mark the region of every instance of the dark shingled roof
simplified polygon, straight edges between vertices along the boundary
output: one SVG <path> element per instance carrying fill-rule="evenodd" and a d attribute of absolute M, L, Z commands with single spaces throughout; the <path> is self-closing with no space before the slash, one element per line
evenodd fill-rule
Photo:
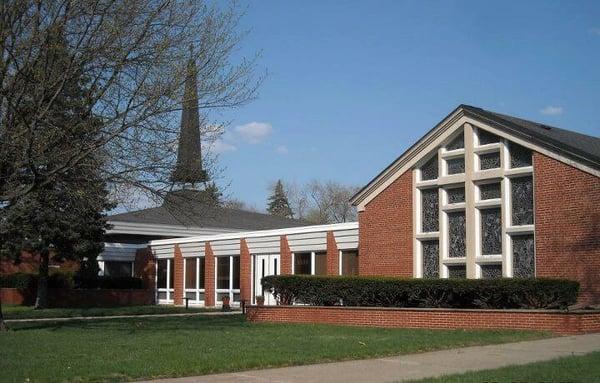
<path fill-rule="evenodd" d="M 238 230 L 255 230 L 274 229 L 290 227 L 306 226 L 310 224 L 301 220 L 290 219 L 244 210 L 211 206 L 195 196 L 199 192 L 191 190 L 170 192 L 162 206 L 109 216 L 108 220 L 114 222 L 125 222 L 145 224 L 172 225 L 191 227 L 222 228 Z"/>
<path fill-rule="evenodd" d="M 467 113 L 484 120 L 501 129 L 506 130 L 522 138 L 526 138 L 539 145 L 583 163 L 594 168 L 600 168 L 600 138 L 579 133 L 511 116 L 498 113 L 467 105 L 459 106 Z"/>

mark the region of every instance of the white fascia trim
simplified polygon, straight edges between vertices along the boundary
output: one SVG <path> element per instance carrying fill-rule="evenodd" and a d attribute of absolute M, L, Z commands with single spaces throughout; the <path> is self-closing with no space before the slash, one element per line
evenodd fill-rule
<path fill-rule="evenodd" d="M 414 167 L 423 157 L 428 155 L 454 132 L 466 123 L 482 128 L 508 140 L 562 162 L 593 175 L 600 177 L 600 171 L 592 168 L 574 160 L 565 157 L 555 152 L 539 146 L 497 128 L 493 127 L 478 119 L 465 115 L 463 110 L 459 109 L 454 113 L 439 124 L 437 128 L 427 134 L 411 149 L 391 165 L 375 179 L 359 194 L 354 197 L 351 201 L 356 206 L 358 211 L 364 211 L 367 204 L 408 170 Z"/>
<path fill-rule="evenodd" d="M 149 242 L 151 246 L 189 243 L 198 242 L 210 242 L 222 240 L 229 240 L 253 238 L 288 235 L 293 234 L 299 234 L 343 230 L 358 229 L 358 222 L 348 222 L 344 223 L 306 226 L 266 230 L 229 233 L 212 235 L 208 235 L 184 238 L 179 238 L 160 240 L 154 240 Z"/>
<path fill-rule="evenodd" d="M 104 244 L 105 249 L 108 248 L 130 249 L 137 249 L 146 248 L 148 244 L 144 243 L 140 244 L 119 243 L 114 243 L 106 242 Z"/>
<path fill-rule="evenodd" d="M 131 222 L 115 221 L 110 221 L 109 219 L 108 224 L 112 225 L 112 228 L 106 231 L 106 234 L 126 234 L 149 235 L 181 236 L 184 237 L 196 235 L 210 235 L 224 233 L 238 232 L 243 230 L 241 230 L 222 228 L 198 227 L 188 227 L 181 225 L 171 225 L 149 224 Z"/>

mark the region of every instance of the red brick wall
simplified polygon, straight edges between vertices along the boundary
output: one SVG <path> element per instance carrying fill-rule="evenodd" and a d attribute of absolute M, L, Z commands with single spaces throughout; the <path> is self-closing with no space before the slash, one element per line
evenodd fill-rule
<path fill-rule="evenodd" d="M 366 275 L 404 276 L 411 277 L 413 273 L 413 255 L 412 200 L 412 171 L 407 171 L 371 201 L 366 205 L 366 209 L 359 213 L 359 226 L 360 230 L 359 243 L 359 275 Z"/>
<path fill-rule="evenodd" d="M 280 241 L 280 253 L 281 263 L 280 268 L 281 274 L 292 274 L 292 253 L 287 240 L 287 236 L 281 236 Z"/>
<path fill-rule="evenodd" d="M 251 258 L 250 251 L 248 247 L 245 239 L 241 239 L 240 244 L 240 289 L 241 299 L 250 302 L 251 300 Z"/>
<path fill-rule="evenodd" d="M 174 257 L 173 261 L 172 266 L 174 266 L 174 280 L 172 285 L 174 286 L 174 295 L 173 299 L 175 305 L 183 305 L 184 285 L 184 260 L 180 249 L 177 243 L 174 247 Z"/>
<path fill-rule="evenodd" d="M 39 255 L 30 253 L 26 251 L 22 251 L 18 263 L 6 258 L 0 259 L 0 275 L 6 275 L 20 272 L 25 273 L 38 273 L 39 265 Z M 51 254 L 50 264 L 53 269 L 57 269 L 61 271 L 77 271 L 80 266 L 78 261 L 67 260 L 61 261 L 56 261 Z"/>
<path fill-rule="evenodd" d="M 460 329 L 513 329 L 547 331 L 564 335 L 591 332 L 600 332 L 600 312 L 574 312 L 515 310 L 468 310 L 434 309 L 380 308 L 343 307 L 286 306 L 252 306 L 247 308 L 247 318 L 254 322 L 322 323 L 355 326 L 394 328 Z"/>
<path fill-rule="evenodd" d="M 339 251 L 336 244 L 335 237 L 333 232 L 329 231 L 327 234 L 327 275 L 339 275 Z"/>
<path fill-rule="evenodd" d="M 534 153 L 535 234 L 536 250 L 536 276 L 541 277 L 561 277 L 580 281 L 581 285 L 580 304 L 600 304 L 600 178 L 577 169 L 539 153 Z"/>
<path fill-rule="evenodd" d="M 205 306 L 215 306 L 215 257 L 209 242 L 205 242 Z"/>

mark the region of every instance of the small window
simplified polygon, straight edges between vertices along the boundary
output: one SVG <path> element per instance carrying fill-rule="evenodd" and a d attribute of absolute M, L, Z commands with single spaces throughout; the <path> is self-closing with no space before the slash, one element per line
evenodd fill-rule
<path fill-rule="evenodd" d="M 510 167 L 513 168 L 527 167 L 532 165 L 532 151 L 519 145 L 511 142 L 509 145 L 510 159 Z"/>
<path fill-rule="evenodd" d="M 197 273 L 196 266 L 197 258 L 185 258 L 185 268 L 186 272 L 185 279 L 185 289 L 197 289 L 196 277 Z"/>
<path fill-rule="evenodd" d="M 346 251 L 342 251 L 342 268 L 341 275 L 358 275 L 358 251 L 348 251 L 344 250 Z"/>
<path fill-rule="evenodd" d="M 240 256 L 234 256 L 233 258 L 232 256 L 233 262 L 233 277 L 232 275 L 233 280 L 233 284 L 232 288 L 235 289 L 240 289 Z"/>
<path fill-rule="evenodd" d="M 464 210 L 457 212 L 452 212 L 447 214 L 448 218 L 448 244 L 449 252 L 448 256 L 452 258 L 460 258 L 466 256 L 466 219 Z"/>
<path fill-rule="evenodd" d="M 439 203 L 438 188 L 428 189 L 421 190 L 422 208 L 421 212 L 422 220 L 422 232 L 435 232 L 439 230 Z"/>
<path fill-rule="evenodd" d="M 479 145 L 485 145 L 500 142 L 500 138 L 494 134 L 487 131 L 486 130 L 478 129 L 478 133 Z"/>
<path fill-rule="evenodd" d="M 513 260 L 513 276 L 516 278 L 529 278 L 535 276 L 535 254 L 534 252 L 535 244 L 533 235 L 517 235 L 512 238 Z"/>
<path fill-rule="evenodd" d="M 481 270 L 481 277 L 484 279 L 495 279 L 502 278 L 502 265 L 500 264 L 485 264 L 487 265 L 482 265 L 480 266 Z"/>
<path fill-rule="evenodd" d="M 162 288 L 166 289 L 167 287 L 167 278 L 168 260 L 166 259 L 160 259 L 158 260 L 157 269 L 158 267 L 157 274 L 157 284 L 158 288 Z"/>
<path fill-rule="evenodd" d="M 465 188 L 463 187 L 459 187 L 457 188 L 453 188 L 447 189 L 447 194 L 448 204 L 463 203 L 465 202 Z"/>
<path fill-rule="evenodd" d="M 500 154 L 499 152 L 495 152 L 493 153 L 480 154 L 479 156 L 480 170 L 484 170 L 500 168 L 501 167 Z"/>
<path fill-rule="evenodd" d="M 423 278 L 439 278 L 439 243 L 436 239 L 435 241 L 425 241 L 421 242 L 422 249 L 423 271 Z"/>
<path fill-rule="evenodd" d="M 447 265 L 448 273 L 448 277 L 452 279 L 466 278 L 466 265 L 449 265 L 448 267 Z"/>
<path fill-rule="evenodd" d="M 294 274 L 307 275 L 311 275 L 311 253 L 294 253 Z"/>
<path fill-rule="evenodd" d="M 216 257 L 217 263 L 217 289 L 229 289 L 230 273 L 230 259 L 227 255 L 227 257 Z"/>
<path fill-rule="evenodd" d="M 456 136 L 453 140 L 446 145 L 446 150 L 452 150 L 463 149 L 464 147 L 464 133 L 462 132 Z"/>
<path fill-rule="evenodd" d="M 430 180 L 437 179 L 438 177 L 438 159 L 437 155 L 435 155 L 421 167 L 421 180 Z"/>
<path fill-rule="evenodd" d="M 205 257 L 200 257 L 199 259 L 198 257 L 199 263 L 199 289 L 204 289 L 205 287 Z"/>
<path fill-rule="evenodd" d="M 130 277 L 133 275 L 133 271 L 132 262 L 114 261 L 104 261 L 104 276 L 117 277 Z"/>
<path fill-rule="evenodd" d="M 458 157 L 460 158 L 454 158 L 446 160 L 447 168 L 447 174 L 450 175 L 457 174 L 461 174 L 465 172 L 465 162 L 463 157 Z"/>
<path fill-rule="evenodd" d="M 512 216 L 512 225 L 518 226 L 519 225 L 529 225 L 534 223 L 533 200 L 533 178 L 530 176 L 515 178 L 511 179 Z"/>
<path fill-rule="evenodd" d="M 496 199 L 501 197 L 501 190 L 500 183 L 491 183 L 487 184 L 483 184 L 479 185 L 480 199 L 481 200 L 483 200 Z"/>
<path fill-rule="evenodd" d="M 501 208 L 493 208 L 491 209 L 485 209 L 480 211 L 481 220 L 481 251 L 483 255 L 491 255 L 502 254 L 502 239 L 501 232 L 502 228 L 501 219 Z"/>
<path fill-rule="evenodd" d="M 324 252 L 317 252 L 319 253 L 315 253 L 315 275 L 327 275 L 327 254 Z"/>

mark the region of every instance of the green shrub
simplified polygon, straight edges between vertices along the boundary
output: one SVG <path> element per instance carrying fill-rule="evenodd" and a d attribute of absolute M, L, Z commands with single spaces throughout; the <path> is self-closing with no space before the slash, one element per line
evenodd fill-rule
<path fill-rule="evenodd" d="M 492 279 L 488 280 L 474 279 L 414 279 L 379 277 L 336 277 L 285 275 L 263 277 L 262 283 L 264 288 L 273 292 L 281 304 L 299 303 L 322 306 L 340 305 L 351 306 L 382 307 L 452 308 L 517 309 L 563 309 L 576 302 L 579 291 L 579 283 L 575 281 L 556 279 Z"/>
<path fill-rule="evenodd" d="M 143 289 L 143 282 L 141 278 L 133 277 L 121 277 L 100 276 L 96 277 L 75 277 L 75 287 L 82 289 Z"/>
<path fill-rule="evenodd" d="M 37 275 L 29 273 L 13 273 L 15 274 L 0 275 L 0 287 L 9 288 L 16 288 L 23 291 L 23 290 L 34 289 L 37 284 Z"/>
<path fill-rule="evenodd" d="M 65 289 L 73 288 L 75 284 L 74 282 L 75 272 L 71 271 L 54 271 L 50 273 L 48 281 L 48 287 L 51 288 L 67 288 Z"/>

